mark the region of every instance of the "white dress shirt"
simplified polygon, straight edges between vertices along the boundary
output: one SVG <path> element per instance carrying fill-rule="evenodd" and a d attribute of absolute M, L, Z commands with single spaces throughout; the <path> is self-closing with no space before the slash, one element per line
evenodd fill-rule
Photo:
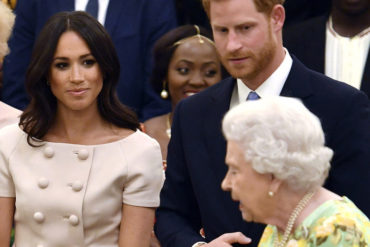
<path fill-rule="evenodd" d="M 330 17 L 327 24 L 326 33 L 325 62 L 325 75 L 337 80 L 342 81 L 358 89 L 360 88 L 363 74 L 369 49 L 370 39 L 370 27 L 369 27 L 353 37 L 343 37 L 336 33 L 333 27 L 331 17 Z"/>
<path fill-rule="evenodd" d="M 285 50 L 285 56 L 283 62 L 279 66 L 255 91 L 261 98 L 269 96 L 276 96 L 280 95 L 282 89 L 288 76 L 292 66 L 292 58 L 286 48 Z M 234 107 L 240 103 L 245 102 L 248 95 L 252 90 L 245 85 L 242 80 L 238 78 L 231 97 L 230 108 Z"/>
<path fill-rule="evenodd" d="M 98 18 L 97 18 L 99 22 L 103 25 L 105 24 L 105 21 L 108 7 L 109 1 L 110 0 L 98 0 L 99 2 Z M 75 0 L 75 10 L 80 11 L 85 11 L 87 6 L 88 0 Z"/>

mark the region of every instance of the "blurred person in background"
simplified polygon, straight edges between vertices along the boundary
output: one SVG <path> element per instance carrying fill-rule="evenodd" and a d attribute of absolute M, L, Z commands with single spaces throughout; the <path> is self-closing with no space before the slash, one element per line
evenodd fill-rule
<path fill-rule="evenodd" d="M 0 91 L 1 93 L 2 81 L 2 61 L 4 57 L 9 51 L 7 43 L 9 37 L 13 26 L 15 17 L 10 8 L 7 7 L 4 3 L 0 2 Z M 19 117 L 22 112 L 17 109 L 12 107 L 0 101 L 0 128 L 6 125 L 13 123 L 19 122 Z"/>
<path fill-rule="evenodd" d="M 324 74 L 332 78 L 346 83 L 365 92 L 370 98 L 370 59 L 369 55 L 370 39 L 370 0 L 332 0 L 331 12 L 327 15 L 311 19 L 298 25 L 294 25 L 284 31 L 284 45 L 304 63 L 307 67 Z"/>
<path fill-rule="evenodd" d="M 13 10 L 14 9 L 15 9 L 17 1 L 18 0 L 2 0 L 3 3 L 7 5 L 7 6 Z"/>

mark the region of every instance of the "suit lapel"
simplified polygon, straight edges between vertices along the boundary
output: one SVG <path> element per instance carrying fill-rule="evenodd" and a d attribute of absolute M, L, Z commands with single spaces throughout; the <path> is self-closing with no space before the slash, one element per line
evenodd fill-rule
<path fill-rule="evenodd" d="M 226 166 L 217 165 L 220 161 L 224 161 L 226 153 L 226 142 L 223 136 L 222 131 L 222 119 L 225 114 L 229 109 L 230 105 L 230 101 L 232 93 L 235 83 L 235 79 L 230 77 L 222 81 L 218 88 L 212 94 L 209 98 L 207 102 L 208 106 L 206 107 L 207 111 L 203 117 L 203 128 L 204 138 L 206 145 L 206 150 L 209 154 L 208 156 L 210 159 L 209 165 L 210 163 L 218 181 L 222 181 L 226 171 Z"/>
<path fill-rule="evenodd" d="M 282 96 L 293 97 L 302 99 L 307 97 L 313 94 L 313 90 L 308 80 L 310 80 L 307 78 L 310 78 L 309 71 L 294 55 L 291 55 L 293 60 L 293 62 L 291 70 L 283 87 L 282 91 L 280 95 Z"/>

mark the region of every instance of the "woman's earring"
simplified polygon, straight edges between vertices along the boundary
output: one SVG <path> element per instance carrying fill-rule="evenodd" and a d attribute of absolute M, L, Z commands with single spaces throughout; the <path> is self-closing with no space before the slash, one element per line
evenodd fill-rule
<path fill-rule="evenodd" d="M 273 191 L 269 191 L 268 193 L 269 197 L 273 197 L 274 196 L 274 192 Z"/>
<path fill-rule="evenodd" d="M 162 99 L 167 99 L 168 97 L 168 93 L 166 89 L 165 90 L 166 86 L 166 80 L 163 80 L 162 89 L 162 90 L 160 94 Z"/>

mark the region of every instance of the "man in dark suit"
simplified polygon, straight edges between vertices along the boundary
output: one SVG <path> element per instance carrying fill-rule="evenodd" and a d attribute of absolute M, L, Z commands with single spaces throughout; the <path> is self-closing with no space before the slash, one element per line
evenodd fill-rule
<path fill-rule="evenodd" d="M 217 49 L 224 65 L 233 77 L 226 79 L 204 91 L 179 103 L 174 116 L 167 160 L 168 164 L 165 183 L 161 193 L 161 204 L 157 212 L 155 231 L 162 247 L 221 246 L 229 246 L 233 243 L 246 243 L 241 234 L 222 235 L 227 233 L 240 231 L 254 240 L 247 246 L 257 246 L 263 229 L 262 225 L 244 222 L 238 209 L 238 204 L 232 201 L 229 194 L 221 190 L 220 186 L 227 169 L 225 163 L 226 143 L 221 132 L 221 123 L 223 116 L 229 108 L 245 100 L 278 95 L 300 98 L 307 107 L 321 119 L 326 139 L 326 143 L 335 153 L 330 174 L 325 186 L 336 193 L 349 196 L 366 214 L 370 214 L 370 201 L 367 190 L 370 186 L 370 109 L 367 97 L 361 91 L 308 69 L 285 49 L 282 44 L 282 31 L 285 13 L 281 0 L 264 1 L 270 4 L 268 8 L 258 0 L 251 1 L 239 0 L 202 0 L 209 16 Z M 204 229 L 205 239 L 199 233 L 200 228 Z"/>
<path fill-rule="evenodd" d="M 109 5 L 100 4 L 98 11 L 99 21 L 103 22 L 114 43 L 119 57 L 121 68 L 121 74 L 117 89 L 117 93 L 121 101 L 137 112 L 142 121 L 154 116 L 164 114 L 170 110 L 170 106 L 165 103 L 154 92 L 147 81 L 151 71 L 151 48 L 156 40 L 169 30 L 175 27 L 177 22 L 175 13 L 174 2 L 170 0 L 112 0 L 108 1 L 100 1 Z M 24 86 L 24 78 L 30 58 L 33 45 L 36 38 L 41 29 L 50 16 L 61 11 L 72 11 L 82 4 L 83 10 L 88 1 L 70 0 L 18 0 L 16 8 L 16 21 L 12 37 L 9 44 L 11 52 L 5 59 L 3 68 L 4 72 L 2 95 L 2 100 L 7 103 L 20 109 L 24 108 L 29 103 Z"/>
<path fill-rule="evenodd" d="M 344 81 L 365 92 L 370 98 L 370 60 L 369 51 L 370 29 L 370 1 L 366 0 L 353 1 L 347 0 L 332 0 L 332 8 L 330 14 L 314 18 L 288 28 L 284 30 L 284 45 L 304 63 L 309 68 L 337 79 L 348 79 Z M 363 55 L 365 59 L 361 59 L 353 52 L 349 52 L 352 56 L 353 62 L 347 54 L 342 56 L 340 54 L 340 50 L 344 51 L 352 49 L 347 45 L 351 42 L 364 45 L 356 45 L 357 52 Z M 340 74 L 331 72 L 330 66 L 339 66 L 347 62 L 346 70 L 355 76 L 354 78 L 345 78 L 343 69 L 339 69 Z M 334 52 L 327 52 L 326 47 L 335 48 Z M 347 42 L 340 42 L 340 40 L 347 40 Z"/>

